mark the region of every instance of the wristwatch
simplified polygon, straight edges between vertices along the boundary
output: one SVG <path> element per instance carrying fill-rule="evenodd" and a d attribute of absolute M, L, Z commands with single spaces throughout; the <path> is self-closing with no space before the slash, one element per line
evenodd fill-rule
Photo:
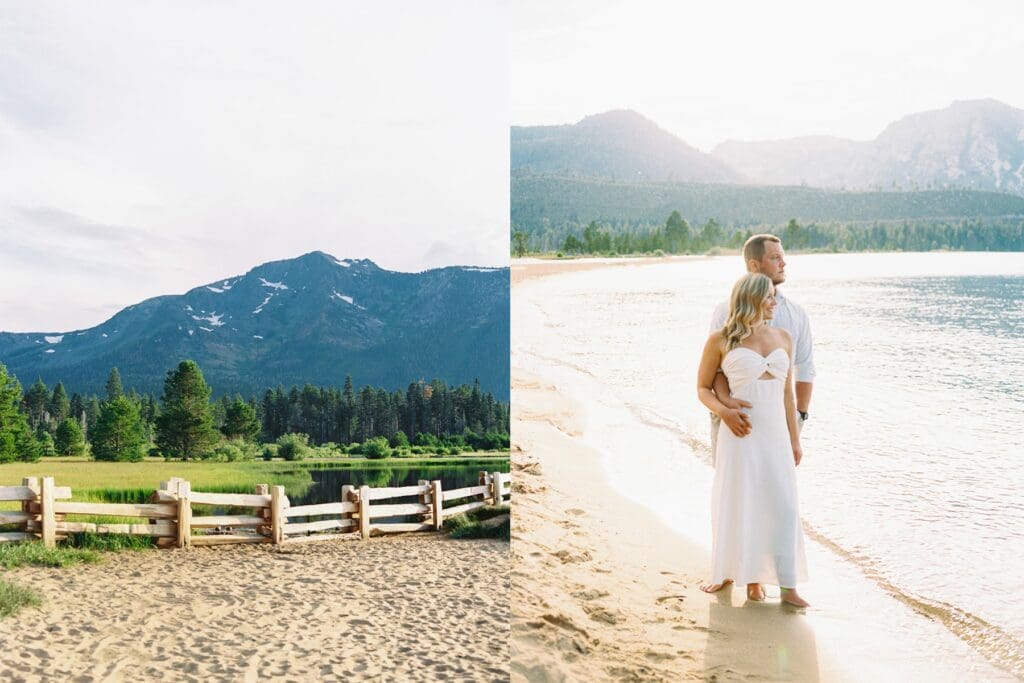
<path fill-rule="evenodd" d="M 802 421 L 806 422 L 809 418 L 809 412 L 803 411 L 799 411 L 800 410 L 797 411 Z"/>

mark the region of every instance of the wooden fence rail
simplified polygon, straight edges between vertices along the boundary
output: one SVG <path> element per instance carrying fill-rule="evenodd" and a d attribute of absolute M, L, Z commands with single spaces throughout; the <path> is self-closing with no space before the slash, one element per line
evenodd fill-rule
<path fill-rule="evenodd" d="M 0 532 L 0 543 L 41 539 L 48 548 L 71 533 L 124 534 L 154 537 L 160 547 L 252 543 L 292 544 L 340 539 L 365 539 L 374 534 L 440 530 L 445 518 L 490 505 L 502 505 L 512 493 L 509 474 L 480 472 L 478 485 L 445 491 L 440 480 L 421 480 L 414 486 L 397 487 L 341 486 L 339 501 L 291 507 L 283 486 L 258 485 L 252 494 L 234 494 L 193 491 L 189 481 L 177 477 L 161 483 L 145 504 L 73 502 L 71 488 L 56 486 L 52 477 L 25 478 L 20 486 L 0 487 L 0 501 L 21 502 L 21 511 L 0 511 L 0 524 L 14 529 Z M 99 522 L 67 521 L 69 514 L 140 519 L 136 522 Z M 229 509 L 207 514 L 195 514 L 195 505 Z"/>

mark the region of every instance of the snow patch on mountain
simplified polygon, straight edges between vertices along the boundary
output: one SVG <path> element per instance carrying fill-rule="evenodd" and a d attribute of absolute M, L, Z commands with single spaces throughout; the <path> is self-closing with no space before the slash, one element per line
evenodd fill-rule
<path fill-rule="evenodd" d="M 351 259 L 346 259 L 342 260 L 334 259 L 334 263 L 338 266 L 347 268 L 351 267 L 352 263 Z"/>
<path fill-rule="evenodd" d="M 263 286 L 272 288 L 276 290 L 287 290 L 288 286 L 281 282 L 271 282 L 261 277 L 260 280 Z"/>
<path fill-rule="evenodd" d="M 336 291 L 333 292 L 333 297 L 337 298 L 346 302 L 350 304 L 354 304 L 354 299 L 350 296 L 344 295 Z"/>
<path fill-rule="evenodd" d="M 212 332 L 213 330 L 213 329 L 200 326 L 199 329 L 200 329 L 207 332 Z"/>
<path fill-rule="evenodd" d="M 49 354 L 55 353 L 55 350 L 53 349 L 48 349 L 43 352 Z"/>
<path fill-rule="evenodd" d="M 501 268 L 495 267 L 462 267 L 461 270 L 469 272 L 492 272 L 496 271 L 501 270 Z"/>
<path fill-rule="evenodd" d="M 273 294 L 269 294 L 264 300 L 257 308 L 252 311 L 253 314 L 259 314 L 267 303 L 273 298 Z"/>
<path fill-rule="evenodd" d="M 262 340 L 264 337 L 260 335 L 253 335 L 254 340 L 255 339 Z"/>
<path fill-rule="evenodd" d="M 212 326 L 217 327 L 223 326 L 224 324 L 221 319 L 222 319 L 224 314 L 216 314 L 216 312 L 212 312 L 209 316 L 202 317 L 193 315 L 192 318 L 197 321 L 205 321 L 209 322 Z"/>
<path fill-rule="evenodd" d="M 45 341 L 50 344 L 59 344 L 63 339 L 65 335 L 55 335 L 53 336 L 44 336 Z"/>

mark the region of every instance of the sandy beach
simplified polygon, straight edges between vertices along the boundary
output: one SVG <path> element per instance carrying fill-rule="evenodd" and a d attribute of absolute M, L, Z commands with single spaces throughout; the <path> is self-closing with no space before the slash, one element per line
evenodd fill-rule
<path fill-rule="evenodd" d="M 509 545 L 496 540 L 454 540 L 434 534 L 409 535 L 358 542 L 334 542 L 289 547 L 247 546 L 110 553 L 101 564 L 58 569 L 22 568 L 4 573 L 11 581 L 34 588 L 43 596 L 43 606 L 0 621 L 0 679 L 7 681 L 238 681 L 391 680 L 414 681 L 508 681 L 509 643 Z"/>
<path fill-rule="evenodd" d="M 617 491 L 604 466 L 606 457 L 587 436 L 593 409 L 602 408 L 601 419 L 607 419 L 607 398 L 595 403 L 588 369 L 551 360 L 559 353 L 549 337 L 541 350 L 527 348 L 533 331 L 545 326 L 555 337 L 574 323 L 545 316 L 539 303 L 557 288 L 559 278 L 608 264 L 580 261 L 567 263 L 519 262 L 513 264 L 512 361 L 513 522 L 512 533 L 512 680 L 517 681 L 623 680 L 949 681 L 1017 679 L 991 666 L 938 622 L 920 615 L 887 594 L 862 573 L 810 538 L 808 553 L 814 580 L 806 593 L 813 606 L 804 612 L 779 604 L 777 587 L 768 587 L 768 602 L 747 602 L 742 588 L 706 595 L 697 588 L 709 570 L 710 533 L 690 536 L 668 526 L 660 516 Z M 679 499 L 702 508 L 709 495 L 707 473 L 698 480 L 677 482 Z M 634 419 L 621 418 L 626 428 L 644 430 Z M 657 452 L 657 435 L 642 443 Z M 650 259 L 638 260 L 624 267 L 642 267 Z"/>

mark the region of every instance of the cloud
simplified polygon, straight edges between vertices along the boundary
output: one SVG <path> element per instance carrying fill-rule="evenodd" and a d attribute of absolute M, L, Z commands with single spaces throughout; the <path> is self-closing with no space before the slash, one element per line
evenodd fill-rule
<path fill-rule="evenodd" d="M 317 249 L 343 257 L 367 257 L 391 269 L 414 270 L 460 262 L 490 266 L 507 258 L 508 174 L 508 60 L 504 3 L 455 0 L 443 3 L 312 2 L 289 8 L 275 2 L 141 3 L 119 0 L 87 7 L 48 0 L 15 4 L 0 23 L 0 227 L 0 288 L 34 285 L 30 295 L 52 314 L 45 328 L 75 326 L 91 301 L 122 301 L 125 306 L 155 294 L 174 293 L 275 260 Z M 1 307 L 0 320 L 4 326 L 26 327 L 12 308 Z"/>

